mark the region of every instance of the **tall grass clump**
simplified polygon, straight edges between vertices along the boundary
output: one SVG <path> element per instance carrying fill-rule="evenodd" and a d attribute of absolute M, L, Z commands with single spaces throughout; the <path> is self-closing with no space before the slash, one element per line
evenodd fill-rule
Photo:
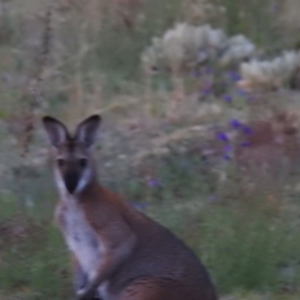
<path fill-rule="evenodd" d="M 289 268 L 298 252 L 291 253 L 291 249 L 295 249 L 295 245 L 299 245 L 299 239 L 296 234 L 296 230 L 287 225 L 287 216 L 274 216 L 270 215 L 265 211 L 258 211 L 248 206 L 247 208 L 237 210 L 233 207 L 229 206 L 228 208 L 222 208 L 214 207 L 203 217 L 202 234 L 201 234 L 204 250 L 204 256 L 207 262 L 216 278 L 217 284 L 221 290 L 227 293 L 232 291 L 237 288 L 251 290 L 272 291 L 277 293 L 282 289 L 295 283 L 297 267 L 294 267 L 294 278 L 285 279 L 284 268 Z M 246 201 L 241 198 L 240 201 Z"/>
<path fill-rule="evenodd" d="M 179 234 L 203 260 L 209 269 L 221 294 L 230 294 L 237 290 L 246 291 L 256 291 L 263 293 L 275 295 L 288 290 L 295 294 L 299 289 L 299 279 L 300 273 L 299 260 L 300 238 L 297 232 L 299 209 L 297 203 L 288 199 L 287 194 L 282 191 L 278 193 L 278 182 L 265 180 L 264 189 L 257 183 L 242 182 L 243 173 L 231 167 L 227 171 L 227 182 L 219 182 L 215 165 L 208 161 L 203 161 L 199 155 L 185 155 L 171 152 L 169 157 L 163 160 L 162 169 L 150 183 L 149 188 L 152 192 L 149 196 L 146 211 L 155 218 Z M 226 187 L 218 189 L 220 184 Z M 291 206 L 295 208 L 291 214 Z"/>
<path fill-rule="evenodd" d="M 145 1 L 141 5 L 140 11 L 136 18 L 135 23 L 129 28 L 125 26 L 121 26 L 115 27 L 114 20 L 104 17 L 102 26 L 99 32 L 99 45 L 96 52 L 99 59 L 99 67 L 107 74 L 113 73 L 116 76 L 127 80 L 136 76 L 139 69 L 139 58 L 140 54 L 145 47 L 152 36 L 163 31 L 174 22 L 182 18 L 181 12 L 181 1 L 165 1 L 163 2 L 154 0 L 156 1 Z"/>
<path fill-rule="evenodd" d="M 280 23 L 278 18 L 278 14 L 282 8 L 282 1 L 278 0 L 268 0 L 261 2 L 257 0 L 244 2 L 237 0 L 231 0 L 221 1 L 217 0 L 212 2 L 214 2 L 224 7 L 225 12 L 219 20 L 219 21 L 229 34 L 235 34 L 241 32 L 245 34 L 253 40 L 255 44 L 259 45 L 261 47 L 269 49 L 280 49 Z"/>
<path fill-rule="evenodd" d="M 19 295 L 28 299 L 63 299 L 71 294 L 71 284 L 70 280 L 71 276 L 64 247 L 60 236 L 56 228 L 53 228 L 48 222 L 36 222 L 28 219 L 25 221 L 15 220 L 5 228 L 2 219 L 1 226 L 2 236 L 0 240 L 1 246 L 1 252 L 0 291 L 3 291 L 4 300 L 6 296 Z"/>
<path fill-rule="evenodd" d="M 296 293 L 299 289 L 299 278 L 300 274 L 299 261 L 299 250 L 300 240 L 297 231 L 297 221 L 291 222 L 289 214 L 274 212 L 274 208 L 253 207 L 251 203 L 245 204 L 246 199 L 242 197 L 239 199 L 240 203 L 236 206 L 231 203 L 218 203 L 218 197 L 206 199 L 191 200 L 187 203 L 171 207 L 167 205 L 162 209 L 168 213 L 155 212 L 156 217 L 162 218 L 162 222 L 182 236 L 203 260 L 208 267 L 221 294 L 230 294 L 237 290 L 256 291 L 267 293 L 278 294 L 282 291 L 289 290 Z M 254 197 L 251 202 L 258 201 Z"/>

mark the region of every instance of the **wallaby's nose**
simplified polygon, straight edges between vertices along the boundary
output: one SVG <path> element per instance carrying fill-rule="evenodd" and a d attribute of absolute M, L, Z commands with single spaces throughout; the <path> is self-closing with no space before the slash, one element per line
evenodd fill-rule
<path fill-rule="evenodd" d="M 79 179 L 79 175 L 73 172 L 69 172 L 71 173 L 66 174 L 64 179 L 65 183 L 65 185 L 67 189 L 70 194 L 73 194 L 76 189 Z"/>

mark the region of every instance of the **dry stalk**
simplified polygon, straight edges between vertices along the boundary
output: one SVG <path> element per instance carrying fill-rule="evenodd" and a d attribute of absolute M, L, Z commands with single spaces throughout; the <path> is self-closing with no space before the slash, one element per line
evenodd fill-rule
<path fill-rule="evenodd" d="M 51 51 L 52 29 L 52 23 L 53 5 L 48 5 L 45 17 L 45 28 L 44 33 L 42 37 L 41 47 L 41 51 L 36 63 L 37 67 L 36 71 L 29 85 L 29 91 L 32 97 L 32 99 L 29 103 L 27 110 L 24 114 L 24 125 L 23 129 L 22 138 L 20 141 L 22 150 L 20 155 L 24 158 L 28 153 L 30 145 L 33 139 L 34 132 L 35 126 L 36 128 L 37 119 L 43 108 L 44 101 L 44 97 L 42 91 L 42 85 L 44 77 L 45 70 L 49 57 Z"/>
<path fill-rule="evenodd" d="M 20 148 L 20 153 L 21 161 L 20 165 L 16 166 L 12 169 L 12 174 L 17 184 L 15 186 L 15 191 L 17 198 L 18 206 L 18 210 L 21 215 L 26 218 L 25 215 L 26 209 L 24 191 L 25 191 L 24 180 L 27 176 L 26 171 L 28 167 L 28 161 L 27 156 L 34 137 L 34 132 L 37 126 L 39 116 L 43 108 L 44 100 L 41 87 L 44 77 L 45 68 L 47 64 L 51 48 L 52 30 L 51 23 L 53 10 L 52 5 L 49 5 L 46 12 L 45 21 L 45 30 L 42 37 L 41 50 L 40 54 L 36 63 L 37 67 L 36 71 L 29 84 L 29 93 L 32 99 L 21 114 L 19 119 L 21 124 L 21 131 L 18 132 L 17 136 L 18 144 Z"/>

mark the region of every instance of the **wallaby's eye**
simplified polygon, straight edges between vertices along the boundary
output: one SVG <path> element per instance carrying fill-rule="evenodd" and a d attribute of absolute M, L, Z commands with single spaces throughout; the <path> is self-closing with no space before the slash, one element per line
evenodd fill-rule
<path fill-rule="evenodd" d="M 65 161 L 64 159 L 63 159 L 57 159 L 57 162 L 58 166 L 62 167 L 63 165 L 64 167 Z"/>
<path fill-rule="evenodd" d="M 87 163 L 87 159 L 86 158 L 82 158 L 78 160 L 79 165 L 82 167 L 86 167 Z"/>

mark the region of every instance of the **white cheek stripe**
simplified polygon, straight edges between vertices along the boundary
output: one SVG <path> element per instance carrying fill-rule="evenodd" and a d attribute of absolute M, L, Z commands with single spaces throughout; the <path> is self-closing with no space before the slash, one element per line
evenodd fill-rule
<path fill-rule="evenodd" d="M 68 194 L 65 184 L 60 172 L 59 171 L 55 166 L 54 171 L 54 173 L 56 184 L 60 193 L 62 194 L 60 195 L 64 195 Z"/>
<path fill-rule="evenodd" d="M 78 183 L 76 188 L 75 193 L 79 193 L 80 192 L 84 189 L 91 180 L 92 174 L 92 172 L 90 168 L 85 168 L 85 169 Z"/>

